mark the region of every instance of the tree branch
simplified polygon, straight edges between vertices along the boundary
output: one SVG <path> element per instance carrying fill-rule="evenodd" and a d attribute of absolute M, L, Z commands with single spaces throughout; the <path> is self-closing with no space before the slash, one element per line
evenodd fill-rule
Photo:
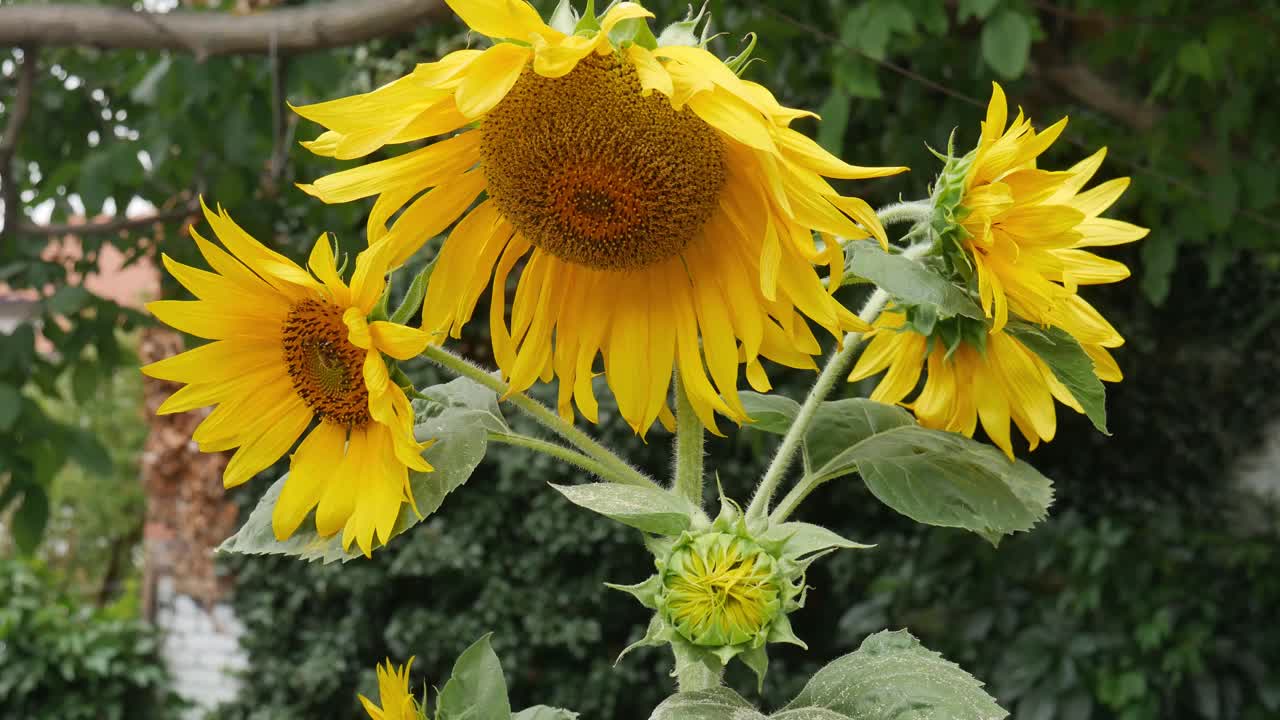
<path fill-rule="evenodd" d="M 197 213 L 198 205 L 195 201 L 191 201 L 183 206 L 141 217 L 129 218 L 121 218 L 106 222 L 96 223 L 38 225 L 30 223 L 18 223 L 15 228 L 17 234 L 32 235 L 41 235 L 55 237 L 69 235 L 110 234 L 143 228 L 157 224 L 162 224 L 182 220 Z"/>
<path fill-rule="evenodd" d="M 244 15 L 179 10 L 167 13 L 148 13 L 119 8 L 66 4 L 0 6 L 0 46 L 15 46 L 33 43 L 50 46 L 88 46 L 106 49 L 165 50 L 193 53 L 199 60 L 217 55 L 269 53 L 273 46 L 278 53 L 289 54 L 351 45 L 375 38 L 412 30 L 418 25 L 441 15 L 447 9 L 441 0 L 337 0 L 333 2 Z"/>
<path fill-rule="evenodd" d="M 37 49 L 25 44 L 22 49 L 22 63 L 18 73 L 15 96 L 11 107 L 7 109 L 8 119 L 0 145 L 0 197 L 4 204 L 4 234 L 10 234 L 17 229 L 22 215 L 20 197 L 16 176 L 14 159 L 22 129 L 30 112 L 37 67 Z"/>

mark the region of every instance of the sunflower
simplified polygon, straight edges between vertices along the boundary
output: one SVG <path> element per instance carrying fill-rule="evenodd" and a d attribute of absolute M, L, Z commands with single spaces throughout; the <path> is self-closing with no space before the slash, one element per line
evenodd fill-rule
<path fill-rule="evenodd" d="M 409 690 L 409 674 L 414 658 L 410 658 L 407 664 L 395 669 L 388 658 L 385 664 L 377 667 L 380 708 L 363 695 L 359 695 L 360 702 L 372 720 L 418 720 L 424 717 L 420 711 L 416 700 Z"/>
<path fill-rule="evenodd" d="M 1080 285 L 1111 283 L 1128 278 L 1130 271 L 1123 263 L 1097 256 L 1084 248 L 1131 243 L 1145 236 L 1149 230 L 1123 221 L 1099 217 L 1127 190 L 1129 177 L 1112 179 L 1081 193 L 1106 157 L 1105 147 L 1066 171 L 1056 172 L 1036 168 L 1036 158 L 1051 146 L 1066 126 L 1067 118 L 1038 133 L 1020 112 L 1006 129 L 1008 110 L 1004 91 L 995 82 L 977 149 L 972 153 L 958 213 L 962 243 L 975 268 L 980 301 L 996 332 L 1005 325 L 1011 312 L 1036 323 L 1062 327 L 1082 342 L 1114 347 L 1124 342 L 1106 320 L 1075 292 Z"/>
<path fill-rule="evenodd" d="M 213 273 L 162 258 L 170 273 L 199 299 L 191 301 L 159 300 L 146 306 L 157 318 L 179 330 L 213 342 L 142 368 L 151 377 L 187 384 L 160 405 L 159 414 L 182 412 L 209 405 L 218 405 L 192 434 L 204 453 L 238 448 L 224 470 L 224 486 L 237 486 L 277 461 L 306 432 L 290 463 L 290 471 L 273 513 L 273 530 L 280 540 L 290 537 L 313 508 L 318 534 L 328 537 L 342 530 L 344 548 L 355 541 L 367 556 L 375 538 L 387 542 L 403 504 L 413 504 L 407 472 L 431 470 L 421 454 L 426 446 L 414 439 L 412 409 L 402 389 L 391 381 L 382 353 L 404 360 L 423 351 L 428 337 L 420 330 L 366 318 L 384 290 L 388 246 L 376 246 L 358 254 L 350 287 L 340 277 L 329 241 L 322 235 L 311 252 L 308 265 L 314 276 L 245 233 L 220 207 L 216 214 L 203 204 L 205 216 L 226 251 L 190 231 Z"/>
<path fill-rule="evenodd" d="M 701 47 L 657 43 L 646 22 L 652 13 L 631 1 L 614 4 L 602 17 L 584 16 L 575 27 L 550 28 L 530 5 L 518 0 L 447 0 L 465 23 L 496 41 L 486 49 L 462 49 L 367 94 L 295 108 L 299 114 L 329 128 L 308 146 L 313 152 L 341 159 L 361 157 L 384 146 L 447 135 L 411 152 L 320 178 L 302 189 L 330 204 L 377 195 L 369 221 L 369 240 L 391 243 L 398 263 L 461 217 L 440 252 L 424 305 L 424 327 L 436 342 L 459 335 L 487 287 L 493 287 L 489 318 L 495 359 L 515 392 L 558 377 L 560 413 L 571 418 L 573 405 L 593 423 L 599 413 L 592 386 L 597 354 L 624 419 L 641 435 L 658 419 L 671 423 L 668 395 L 674 367 L 698 417 L 715 432 L 715 412 L 740 423 L 748 417 L 736 394 L 741 364 L 757 390 L 770 387 L 759 358 L 810 369 L 820 348 L 806 317 L 837 337 L 865 326 L 824 289 L 814 265 L 826 264 L 838 281 L 844 254 L 833 236 L 886 239 L 884 230 L 865 201 L 837 193 L 825 178 L 874 178 L 906 169 L 849 166 L 788 125 L 809 113 L 783 107 L 765 87 L 738 77 L 744 58 L 725 63 Z M 508 276 L 519 274 L 509 316 L 506 311 Z"/>
<path fill-rule="evenodd" d="M 947 343 L 939 334 L 927 336 L 913 329 L 902 311 L 890 308 L 875 321 L 872 337 L 849 376 L 853 382 L 887 371 L 870 396 L 871 400 L 910 407 L 922 426 L 973 436 L 979 420 L 990 439 L 1010 457 L 1014 457 L 1010 433 L 1011 419 L 1034 450 L 1041 441 L 1050 442 L 1056 433 L 1055 399 L 1083 415 L 1085 409 L 1041 358 L 1006 329 L 988 331 L 981 327 L 953 334 L 961 339 Z M 1081 342 L 1081 346 L 1093 362 L 1095 375 L 1101 380 L 1113 383 L 1122 379 L 1121 371 L 1103 345 Z M 916 394 L 922 370 L 928 373 L 923 388 Z M 914 402 L 905 401 L 914 394 Z"/>

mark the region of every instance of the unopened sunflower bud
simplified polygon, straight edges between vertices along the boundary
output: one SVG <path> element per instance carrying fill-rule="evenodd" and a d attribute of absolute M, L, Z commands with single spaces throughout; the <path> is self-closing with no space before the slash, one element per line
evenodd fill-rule
<path fill-rule="evenodd" d="M 779 576 L 776 560 L 753 541 L 724 532 L 712 532 L 700 535 L 686 535 L 678 541 L 663 569 L 659 605 L 667 621 L 688 641 L 699 646 L 714 647 L 744 644 L 757 647 L 764 644 L 770 623 L 777 617 L 782 606 L 781 589 L 784 579 Z"/>

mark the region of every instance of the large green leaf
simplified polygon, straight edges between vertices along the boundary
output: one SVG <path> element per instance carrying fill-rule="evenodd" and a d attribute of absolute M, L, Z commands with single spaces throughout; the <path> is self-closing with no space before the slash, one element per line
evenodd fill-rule
<path fill-rule="evenodd" d="M 22 397 L 18 389 L 9 384 L 0 382 L 0 431 L 10 429 L 21 413 L 22 403 Z"/>
<path fill-rule="evenodd" d="M 511 716 L 511 720 L 575 720 L 579 717 L 578 713 L 559 708 L 554 708 L 543 705 L 538 705 L 520 711 L 515 713 Z"/>
<path fill-rule="evenodd" d="M 1052 498 L 1051 482 L 1024 461 L 1011 461 L 995 448 L 958 434 L 904 424 L 864 438 L 813 471 L 815 475 L 827 479 L 854 472 L 860 473 L 871 492 L 887 505 L 920 523 L 973 530 L 995 543 L 1001 535 L 1027 530 L 1044 518 Z"/>
<path fill-rule="evenodd" d="M 392 535 L 398 535 L 438 510 L 447 495 L 467 481 L 486 453 L 488 431 L 505 429 L 506 425 L 497 406 L 495 394 L 472 381 L 460 379 L 446 384 L 427 388 L 421 392 L 431 400 L 414 402 L 419 418 L 414 434 L 420 441 L 435 440 L 423 455 L 433 468 L 431 473 L 410 472 L 410 485 L 420 517 L 409 505 L 402 507 Z M 358 548 L 343 549 L 340 535 L 324 539 L 318 535 L 313 521 L 309 517 L 287 541 L 277 541 L 272 528 L 272 512 L 287 479 L 287 473 L 266 492 L 239 531 L 220 546 L 218 551 L 246 554 L 281 554 L 325 562 L 344 561 L 361 556 Z"/>
<path fill-rule="evenodd" d="M 958 666 L 924 647 L 906 631 L 884 631 L 867 638 L 859 649 L 832 662 L 816 673 L 797 697 L 775 719 L 820 720 L 839 717 L 849 720 L 1000 720 L 1008 716 L 982 688 L 982 684 Z M 836 715 L 802 714 L 801 709 L 827 709 Z"/>
<path fill-rule="evenodd" d="M 1058 327 L 1039 327 L 1024 322 L 1016 321 L 1008 324 L 1008 332 L 1039 357 L 1079 403 L 1095 427 L 1104 434 L 1108 434 L 1106 421 L 1105 388 L 1096 374 L 1093 361 L 1073 336 Z"/>
<path fill-rule="evenodd" d="M 650 716 L 650 720 L 765 720 L 765 716 L 734 691 L 726 687 L 720 687 L 699 691 L 679 693 L 668 698 L 657 707 Z"/>
<path fill-rule="evenodd" d="M 1024 461 L 1011 461 L 995 448 L 958 434 L 920 427 L 904 410 L 865 399 L 849 399 L 823 403 L 807 436 L 805 449 L 810 475 L 824 481 L 857 472 L 877 498 L 904 515 L 924 524 L 968 529 L 996 542 L 1002 535 L 1029 529 L 1044 517 L 1052 500 L 1051 482 Z"/>
<path fill-rule="evenodd" d="M 451 676 L 442 689 L 438 698 L 437 720 L 511 720 L 512 715 L 507 695 L 507 688 L 501 665 L 489 642 L 490 635 L 486 635 L 476 642 L 460 655 L 453 667 Z"/>
<path fill-rule="evenodd" d="M 896 301 L 906 305 L 925 305 L 935 307 L 939 318 L 945 318 L 960 315 L 979 320 L 985 319 L 982 310 L 962 288 L 948 280 L 942 275 L 927 268 L 918 261 L 899 255 L 886 253 L 875 241 L 858 241 L 847 246 L 846 267 L 846 278 L 858 277 L 869 280 L 890 294 Z"/>
<path fill-rule="evenodd" d="M 25 490 L 20 504 L 11 517 L 11 534 L 17 548 L 24 554 L 32 554 L 39 545 L 49 518 L 49 498 L 44 488 L 34 483 L 25 483 Z"/>
<path fill-rule="evenodd" d="M 594 483 L 582 485 L 551 485 L 573 503 L 624 524 L 648 532 L 663 535 L 677 535 L 690 527 L 693 515 L 698 511 L 689 501 L 670 492 L 655 488 L 638 487 L 608 483 Z"/>

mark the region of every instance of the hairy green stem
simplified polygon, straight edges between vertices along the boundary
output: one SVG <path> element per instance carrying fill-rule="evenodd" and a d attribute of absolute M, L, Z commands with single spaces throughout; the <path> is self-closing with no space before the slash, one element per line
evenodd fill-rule
<path fill-rule="evenodd" d="M 488 432 L 489 441 L 520 447 L 544 454 L 567 462 L 608 481 L 628 484 L 625 480 L 617 478 L 616 471 L 582 453 L 561 445 L 541 439 L 513 433 Z"/>
<path fill-rule="evenodd" d="M 680 668 L 677 674 L 678 692 L 691 692 L 715 688 L 720 686 L 724 668 L 712 668 L 701 662 L 691 662 Z"/>
<path fill-rule="evenodd" d="M 676 400 L 676 440 L 675 473 L 672 490 L 688 499 L 697 507 L 702 508 L 704 497 L 704 451 L 705 429 L 701 421 L 696 414 L 677 374 L 674 381 Z"/>
<path fill-rule="evenodd" d="M 932 200 L 913 201 L 894 203 L 877 211 L 877 217 L 884 226 L 905 222 L 920 222 L 930 219 L 933 214 Z"/>
<path fill-rule="evenodd" d="M 841 345 L 832 354 L 805 400 L 795 419 L 785 435 L 776 453 L 759 485 L 746 513 L 748 518 L 763 518 L 768 511 L 775 492 L 800 446 L 819 408 L 839 380 L 848 370 L 863 337 L 862 333 L 847 333 Z M 888 302 L 889 294 L 878 288 L 868 299 L 859 315 L 864 322 L 873 323 Z M 931 248 L 931 243 L 922 243 L 904 250 L 903 256 L 914 260 L 922 256 Z"/>
<path fill-rule="evenodd" d="M 602 466 L 611 471 L 605 479 L 623 484 L 654 488 L 659 487 L 654 481 L 631 466 L 614 452 L 542 404 L 522 393 L 513 392 L 507 383 L 463 358 L 435 345 L 429 345 L 424 353 L 425 357 L 457 375 L 466 377 L 496 392 L 503 401 L 509 403 L 566 440 Z"/>

